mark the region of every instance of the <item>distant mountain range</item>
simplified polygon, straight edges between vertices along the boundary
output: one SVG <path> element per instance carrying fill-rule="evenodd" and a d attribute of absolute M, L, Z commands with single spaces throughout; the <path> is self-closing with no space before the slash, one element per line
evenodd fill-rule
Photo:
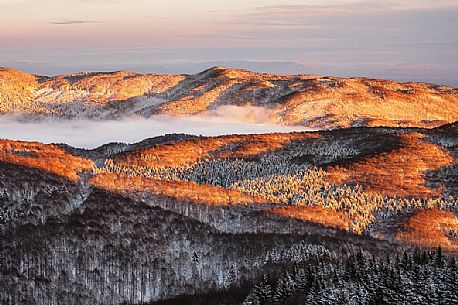
<path fill-rule="evenodd" d="M 248 111 L 263 112 L 262 122 L 289 125 L 298 125 L 315 128 L 332 128 L 362 126 L 435 127 L 458 120 L 458 88 L 417 82 L 401 83 L 393 81 L 362 78 L 343 78 L 308 75 L 282 76 L 218 67 L 214 67 L 194 75 L 166 75 L 140 74 L 128 72 L 88 72 L 50 77 L 32 75 L 9 68 L 0 68 L 0 114 L 17 114 L 29 118 L 41 118 L 46 117 L 108 119 L 136 115 L 147 117 L 157 114 L 176 116 L 189 116 L 224 113 L 228 106 L 235 106 L 229 112 L 229 116 L 247 106 Z"/>

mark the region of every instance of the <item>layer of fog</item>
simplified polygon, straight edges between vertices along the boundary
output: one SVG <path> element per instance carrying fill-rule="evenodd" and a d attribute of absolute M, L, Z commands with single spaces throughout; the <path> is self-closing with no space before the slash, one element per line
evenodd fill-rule
<path fill-rule="evenodd" d="M 150 118 L 128 118 L 120 120 L 106 120 L 102 121 L 84 120 L 55 120 L 25 121 L 10 117 L 0 117 L 0 138 L 28 141 L 37 141 L 45 143 L 65 143 L 75 147 L 88 148 L 94 148 L 107 143 L 114 142 L 134 143 L 149 138 L 166 134 L 181 133 L 209 136 L 232 134 L 266 133 L 300 131 L 305 129 L 298 127 L 292 127 L 261 123 L 264 119 L 264 113 L 257 113 L 259 120 L 251 117 L 255 122 L 246 123 L 243 113 L 238 113 L 239 117 L 230 120 L 217 111 L 216 113 L 211 113 L 198 117 L 180 117 L 154 116 Z"/>

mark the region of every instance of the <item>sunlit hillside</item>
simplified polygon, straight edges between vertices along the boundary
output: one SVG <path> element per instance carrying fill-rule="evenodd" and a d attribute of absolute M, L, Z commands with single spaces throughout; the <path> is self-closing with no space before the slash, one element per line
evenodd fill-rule
<path fill-rule="evenodd" d="M 95 73 L 90 72 L 52 77 L 31 75 L 3 67 L 0 72 L 0 114 L 16 113 L 31 117 L 93 118 L 101 119 L 118 118 L 135 115 L 146 117 L 156 114 L 180 116 L 210 115 L 228 111 L 225 106 L 240 107 L 232 109 L 230 115 L 237 117 L 237 111 L 242 112 L 247 109 L 258 112 L 261 122 L 288 125 L 297 125 L 318 128 L 327 128 L 360 126 L 435 127 L 458 120 L 458 93 L 455 88 L 427 83 L 400 83 L 395 81 L 359 78 L 341 78 L 324 76 L 304 75 L 282 76 L 218 67 L 214 67 L 195 75 L 144 75 L 127 72 Z"/>

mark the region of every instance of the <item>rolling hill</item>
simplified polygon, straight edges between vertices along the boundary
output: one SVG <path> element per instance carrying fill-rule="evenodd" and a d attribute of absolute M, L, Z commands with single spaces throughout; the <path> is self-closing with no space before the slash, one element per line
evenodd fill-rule
<path fill-rule="evenodd" d="M 257 110 L 262 113 L 262 122 L 289 125 L 298 125 L 316 128 L 328 128 L 360 126 L 435 127 L 458 120 L 458 90 L 451 87 L 422 83 L 399 83 L 394 81 L 362 78 L 343 78 L 308 75 L 281 76 L 220 67 L 214 67 L 194 75 L 144 75 L 127 72 L 89 72 L 51 77 L 30 75 L 10 68 L 0 68 L 0 114 L 15 114 L 33 118 L 48 117 L 105 119 L 136 115 L 147 117 L 156 114 L 176 116 L 190 116 L 229 112 L 230 114 L 247 106 L 249 111 Z"/>
<path fill-rule="evenodd" d="M 0 292 L 5 304 L 41 300 L 59 300 L 68 304 L 115 304 L 160 301 L 184 295 L 195 295 L 233 290 L 235 295 L 265 275 L 275 277 L 294 262 L 297 266 L 317 257 L 335 258 L 359 248 L 373 255 L 385 255 L 415 248 L 430 249 L 439 246 L 448 253 L 456 253 L 458 249 L 457 127 L 456 123 L 432 129 L 410 128 L 358 128 L 302 133 L 204 137 L 184 135 L 170 135 L 149 139 L 131 145 L 114 143 L 92 150 L 77 149 L 66 145 L 47 145 L 34 142 L 0 140 L 0 275 Z"/>

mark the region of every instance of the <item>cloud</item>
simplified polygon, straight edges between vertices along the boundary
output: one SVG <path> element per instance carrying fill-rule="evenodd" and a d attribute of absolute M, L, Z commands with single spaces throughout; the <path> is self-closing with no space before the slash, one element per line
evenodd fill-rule
<path fill-rule="evenodd" d="M 240 35 L 235 35 L 215 34 L 178 34 L 180 35 L 175 35 L 175 37 L 190 38 L 202 39 L 217 40 L 253 40 L 260 39 L 262 38 L 252 37 L 247 37 Z"/>
<path fill-rule="evenodd" d="M 258 123 L 266 120 L 265 113 L 259 109 L 238 109 L 234 106 L 225 114 L 218 110 L 215 114 L 209 113 L 200 117 L 182 117 L 154 116 L 150 118 L 128 118 L 121 120 L 93 121 L 85 120 L 49 120 L 25 122 L 13 117 L 0 117 L 0 138 L 29 141 L 37 141 L 45 143 L 64 143 L 74 146 L 88 149 L 97 147 L 106 143 L 115 142 L 134 143 L 149 138 L 166 134 L 177 133 L 183 133 L 196 135 L 213 136 L 229 134 L 241 134 L 283 132 L 300 131 L 304 128 Z M 251 110 L 255 111 L 258 119 L 252 117 L 247 123 L 245 117 Z M 232 115 L 240 110 L 240 114 L 234 119 L 230 119 L 227 115 Z"/>
<path fill-rule="evenodd" d="M 62 21 L 56 21 L 48 22 L 49 24 L 58 25 L 66 25 L 83 24 L 98 24 L 103 22 L 91 20 L 64 20 Z"/>
<path fill-rule="evenodd" d="M 275 120 L 276 114 L 271 110 L 267 108 L 263 107 L 259 107 L 248 105 L 244 106 L 228 105 L 224 105 L 217 108 L 204 113 L 201 117 L 219 121 L 220 122 L 238 122 L 252 124 L 271 124 Z"/>

